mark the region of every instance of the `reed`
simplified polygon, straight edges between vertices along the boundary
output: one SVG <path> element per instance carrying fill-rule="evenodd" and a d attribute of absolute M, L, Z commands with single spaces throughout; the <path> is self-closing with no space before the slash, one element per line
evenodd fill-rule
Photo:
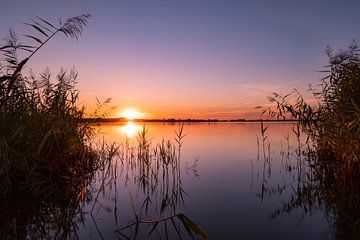
<path fill-rule="evenodd" d="M 327 49 L 327 54 L 329 58 L 329 64 L 323 72 L 327 75 L 321 79 L 320 90 L 310 88 L 309 90 L 313 92 L 316 102 L 312 104 L 307 103 L 300 93 L 296 90 L 284 96 L 276 93 L 275 93 L 268 99 L 275 104 L 275 109 L 267 109 L 263 112 L 267 112 L 270 117 L 285 119 L 295 119 L 311 137 L 318 150 L 319 154 L 327 154 L 326 158 L 330 161 L 329 154 L 334 161 L 341 161 L 342 164 L 351 167 L 359 166 L 360 142 L 360 95 L 358 94 L 360 91 L 360 49 L 356 43 L 352 43 L 346 51 L 340 51 L 334 54 L 330 48 Z"/>
<path fill-rule="evenodd" d="M 288 165 L 286 172 L 294 175 L 293 179 L 297 179 L 289 201 L 284 203 L 281 208 L 274 213 L 272 217 L 301 208 L 304 213 L 310 213 L 320 208 L 324 212 L 332 225 L 333 237 L 337 239 L 359 239 L 360 235 L 360 190 L 360 164 L 359 160 L 360 152 L 360 67 L 360 49 L 356 43 L 352 43 L 348 49 L 334 54 L 330 48 L 326 49 L 329 60 L 329 64 L 323 72 L 327 75 L 321 79 L 320 90 L 310 89 L 313 93 L 316 100 L 316 104 L 309 104 L 297 90 L 283 96 L 275 93 L 268 99 L 275 104 L 275 109 L 265 109 L 269 116 L 284 119 L 293 119 L 297 120 L 294 131 L 299 143 L 297 153 L 295 157 L 297 161 L 294 166 Z M 304 130 L 309 136 L 305 142 L 300 144 L 300 134 Z M 277 192 L 281 194 L 282 190 Z"/>
<path fill-rule="evenodd" d="M 11 29 L 5 39 L 5 43 L 0 48 L 3 57 L 0 66 L 0 177 L 0 196 L 23 189 L 27 189 L 36 192 L 44 191 L 43 185 L 54 183 L 53 178 L 60 178 L 80 170 L 84 172 L 94 158 L 92 151 L 87 141 L 92 137 L 92 129 L 80 121 L 84 113 L 84 108 L 79 107 L 77 102 L 79 93 L 76 88 L 77 72 L 73 69 L 69 71 L 61 70 L 54 78 L 47 69 L 39 77 L 32 74 L 25 75 L 22 70 L 28 61 L 50 40 L 57 34 L 62 33 L 69 37 L 78 38 L 86 25 L 90 15 L 87 14 L 70 18 L 56 26 L 39 17 L 26 24 L 43 37 L 41 38 L 31 35 L 24 35 L 37 43 L 31 46 L 22 44 L 16 34 Z M 17 57 L 25 53 L 29 55 L 20 61 Z"/>

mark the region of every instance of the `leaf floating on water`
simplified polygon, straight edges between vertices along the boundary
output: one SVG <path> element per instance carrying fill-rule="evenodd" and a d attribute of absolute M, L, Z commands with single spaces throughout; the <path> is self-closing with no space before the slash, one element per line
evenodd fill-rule
<path fill-rule="evenodd" d="M 176 215 L 181 221 L 183 224 L 188 233 L 192 238 L 193 240 L 194 238 L 194 236 L 191 230 L 184 219 L 181 217 L 181 214 L 177 214 L 179 215 Z"/>
<path fill-rule="evenodd" d="M 201 236 L 205 239 L 209 239 L 209 237 L 207 233 L 203 230 L 188 217 L 184 214 L 181 213 L 176 215 L 181 221 L 184 225 L 185 227 L 190 229 L 191 230 L 195 233 Z"/>

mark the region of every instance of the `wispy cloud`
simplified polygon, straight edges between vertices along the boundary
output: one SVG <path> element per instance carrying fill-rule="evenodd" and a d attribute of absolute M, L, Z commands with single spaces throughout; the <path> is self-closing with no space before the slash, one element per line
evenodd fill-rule
<path fill-rule="evenodd" d="M 85 97 L 107 97 L 105 98 L 111 97 L 113 99 L 123 100 L 132 101 L 137 100 L 134 98 L 129 96 L 121 95 L 115 95 L 107 93 L 96 92 L 86 91 L 81 91 L 81 96 L 83 97 L 87 96 Z"/>
<path fill-rule="evenodd" d="M 265 98 L 267 94 L 274 92 L 288 92 L 292 90 L 293 88 L 297 88 L 299 87 L 296 83 L 301 83 L 302 88 L 303 86 L 307 87 L 309 83 L 310 85 L 314 80 L 318 81 L 318 75 L 314 73 L 314 74 L 306 76 L 289 81 L 285 82 L 263 83 L 258 83 L 254 81 L 254 83 L 240 83 L 234 84 L 229 87 L 236 89 L 243 90 L 242 92 L 243 94 L 239 96 L 239 99 L 243 100 L 252 98 L 255 96 L 262 96 Z"/>

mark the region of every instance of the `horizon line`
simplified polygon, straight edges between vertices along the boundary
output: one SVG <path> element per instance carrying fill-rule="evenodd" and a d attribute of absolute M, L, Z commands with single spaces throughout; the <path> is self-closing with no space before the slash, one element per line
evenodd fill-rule
<path fill-rule="evenodd" d="M 180 119 L 172 118 L 161 118 L 163 119 L 157 118 L 151 119 L 141 118 L 133 119 L 129 119 L 122 117 L 100 118 L 102 117 L 96 118 L 89 117 L 87 118 L 83 118 L 84 121 L 91 122 L 97 122 L 101 123 L 102 122 L 259 122 L 263 121 L 270 122 L 293 122 L 298 120 L 286 119 L 247 119 L 243 118 L 229 119 L 224 119 L 210 118 L 206 119 L 196 118 L 178 118 Z"/>

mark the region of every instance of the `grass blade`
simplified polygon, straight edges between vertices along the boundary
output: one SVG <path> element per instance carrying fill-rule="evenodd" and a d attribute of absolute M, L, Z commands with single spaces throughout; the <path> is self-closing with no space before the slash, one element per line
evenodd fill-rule
<path fill-rule="evenodd" d="M 38 43 L 43 44 L 43 41 L 38 38 L 37 38 L 33 36 L 27 35 L 23 35 L 29 38 L 31 38 L 38 42 Z"/>
<path fill-rule="evenodd" d="M 47 37 L 48 37 L 48 34 L 47 34 L 39 27 L 33 24 L 25 23 L 23 24 L 30 26 L 34 28 Z"/>

